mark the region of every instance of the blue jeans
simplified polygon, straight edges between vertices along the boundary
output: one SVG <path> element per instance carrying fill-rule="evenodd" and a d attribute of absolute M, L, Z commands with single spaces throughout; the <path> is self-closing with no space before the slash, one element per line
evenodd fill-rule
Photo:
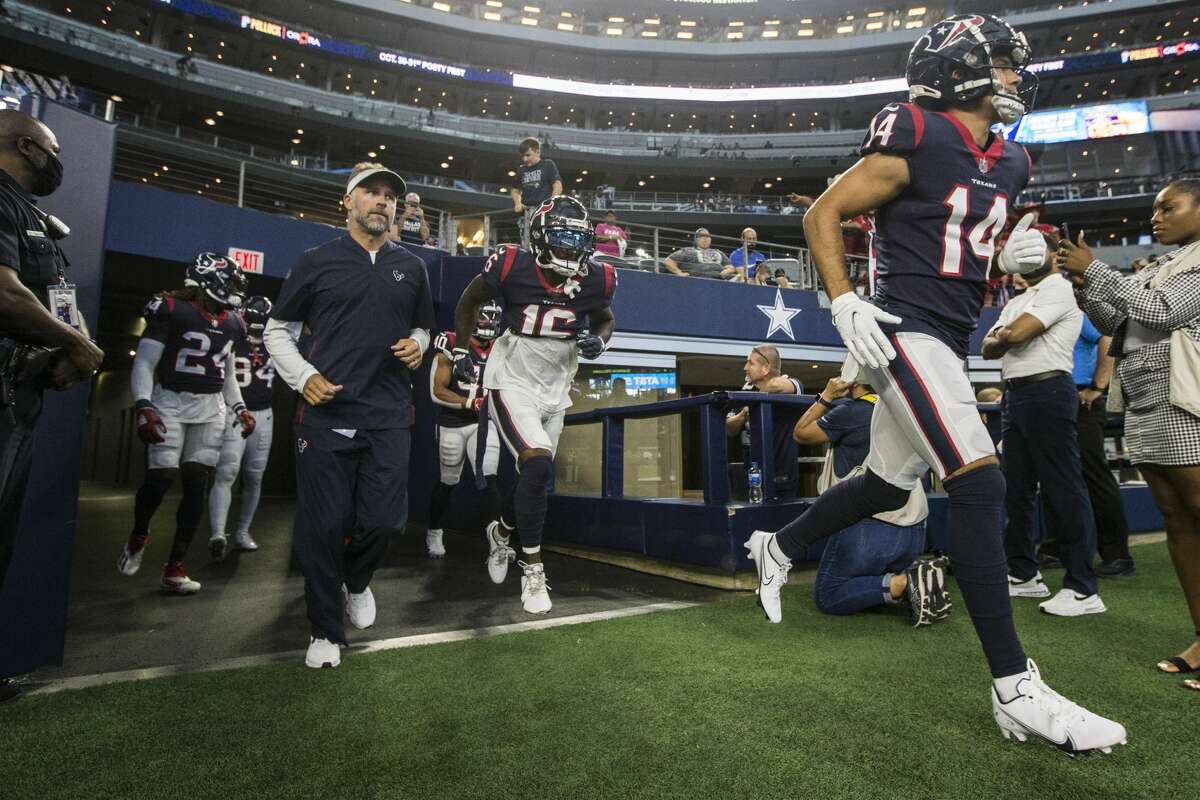
<path fill-rule="evenodd" d="M 885 594 L 889 594 L 886 581 L 893 574 L 903 571 L 925 550 L 925 522 L 903 528 L 868 517 L 829 538 L 820 562 L 813 590 L 814 600 L 819 612 L 834 615 L 846 615 L 885 604 Z"/>

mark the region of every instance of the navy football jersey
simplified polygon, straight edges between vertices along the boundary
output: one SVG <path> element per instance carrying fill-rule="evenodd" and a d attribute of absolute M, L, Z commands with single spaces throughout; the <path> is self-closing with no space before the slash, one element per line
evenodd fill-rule
<path fill-rule="evenodd" d="M 482 391 L 483 379 L 488 357 L 493 342 L 488 342 L 486 347 L 479 347 L 472 338 L 468 344 L 467 349 L 469 357 L 476 370 L 477 382 L 464 385 L 451 374 L 449 389 L 465 401 L 473 389 L 478 394 Z M 437 424 L 446 427 L 460 427 L 478 422 L 478 414 L 474 411 L 464 408 L 455 409 L 437 404 Z M 437 350 L 453 362 L 453 350 L 456 345 L 456 333 L 452 331 L 444 331 L 436 337 L 434 345 Z M 431 380 L 434 371 L 431 369 Z"/>
<path fill-rule="evenodd" d="M 224 384 L 226 360 L 235 344 L 245 338 L 246 330 L 241 318 L 226 309 L 215 315 L 208 313 L 199 302 L 181 300 L 167 296 L 153 298 L 142 311 L 147 325 L 142 335 L 161 342 L 166 346 L 156 369 L 158 381 L 166 389 L 197 394 L 211 394 L 221 392 Z"/>
<path fill-rule="evenodd" d="M 272 407 L 273 384 L 276 372 L 270 356 L 262 344 L 250 342 L 248 338 L 244 338 L 234 346 L 235 374 L 243 396 L 243 400 L 249 410 L 258 411 Z"/>
<path fill-rule="evenodd" d="M 892 103 L 876 115 L 860 148 L 860 154 L 882 153 L 904 157 L 909 163 L 910 184 L 895 198 L 876 210 L 870 251 L 876 271 L 875 303 L 904 319 L 897 329 L 933 334 L 965 358 L 970 335 L 977 325 L 996 239 L 1005 226 L 1010 204 L 1028 183 L 1032 162 L 1023 146 L 994 134 L 985 150 L 978 147 L 965 125 L 948 113 L 925 111 L 909 103 Z"/>
<path fill-rule="evenodd" d="M 568 280 L 566 284 L 556 287 L 550 284 L 533 254 L 514 245 L 502 245 L 487 259 L 482 274 L 486 282 L 500 291 L 503 302 L 504 319 L 509 330 L 526 336 L 564 338 L 575 338 L 587 328 L 588 314 L 610 306 L 617 283 L 617 273 L 612 265 L 590 260 L 585 273 Z"/>

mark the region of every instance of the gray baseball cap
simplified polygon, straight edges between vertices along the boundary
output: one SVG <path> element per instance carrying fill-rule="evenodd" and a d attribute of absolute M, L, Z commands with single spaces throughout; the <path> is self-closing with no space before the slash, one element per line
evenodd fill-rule
<path fill-rule="evenodd" d="M 348 182 L 345 193 L 350 195 L 354 189 L 367 179 L 379 176 L 388 179 L 392 184 L 398 197 L 403 197 L 407 192 L 406 183 L 400 175 L 386 168 L 377 168 L 365 170 L 353 176 Z"/>

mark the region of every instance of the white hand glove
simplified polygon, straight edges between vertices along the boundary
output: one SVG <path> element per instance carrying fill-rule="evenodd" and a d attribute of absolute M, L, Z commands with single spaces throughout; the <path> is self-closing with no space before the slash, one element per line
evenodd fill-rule
<path fill-rule="evenodd" d="M 830 308 L 834 324 L 842 338 L 852 358 L 861 364 L 871 368 L 881 368 L 897 355 L 878 323 L 899 324 L 901 319 L 880 309 L 858 296 L 853 290 L 843 294 L 832 301 Z"/>
<path fill-rule="evenodd" d="M 998 259 L 998 265 L 1001 271 L 1007 274 L 1023 274 L 1037 270 L 1044 266 L 1047 252 L 1047 245 L 1041 232 L 1029 229 L 1035 218 L 1034 213 L 1027 213 L 1016 225 Z"/>

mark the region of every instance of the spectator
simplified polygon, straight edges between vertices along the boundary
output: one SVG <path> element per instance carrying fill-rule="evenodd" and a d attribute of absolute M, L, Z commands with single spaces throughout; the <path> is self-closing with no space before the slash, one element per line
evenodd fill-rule
<path fill-rule="evenodd" d="M 727 280 L 735 274 L 735 270 L 724 253 L 712 248 L 712 236 L 706 228 L 698 228 L 694 235 L 694 246 L 677 249 L 665 259 L 664 264 L 669 272 L 682 276 L 686 275 Z"/>
<path fill-rule="evenodd" d="M 628 241 L 628 234 L 617 223 L 617 216 L 614 210 L 608 210 L 605 215 L 604 221 L 596 225 L 595 231 L 596 253 L 617 257 L 624 257 Z"/>
<path fill-rule="evenodd" d="M 393 241 L 400 241 L 413 244 L 425 245 L 430 236 L 430 229 L 421 206 L 421 197 L 415 192 L 409 192 L 404 196 L 403 211 L 394 221 L 389 229 L 388 238 Z"/>
<path fill-rule="evenodd" d="M 1151 221 L 1158 242 L 1178 248 L 1157 258 L 1142 271 L 1129 277 L 1094 259 L 1081 234 L 1077 244 L 1062 241 L 1055 262 L 1081 284 L 1083 307 L 1100 332 L 1114 337 L 1110 352 L 1118 359 L 1108 399 L 1111 410 L 1124 410 L 1126 451 L 1132 463 L 1140 469 L 1163 516 L 1170 554 L 1190 611 L 1196 638 L 1179 654 L 1160 661 L 1157 668 L 1169 675 L 1200 671 L 1200 407 L 1200 377 L 1195 366 L 1200 359 L 1200 179 L 1174 180 L 1157 194 Z M 1189 680 L 1184 685 L 1200 691 L 1200 681 Z"/>
<path fill-rule="evenodd" d="M 755 248 L 757 241 L 757 233 L 753 228 L 747 227 L 741 232 L 742 245 L 731 253 L 730 262 L 739 277 L 744 281 L 762 282 L 758 275 L 758 265 L 766 260 L 766 256 Z"/>
<path fill-rule="evenodd" d="M 823 552 L 813 589 L 814 601 L 820 612 L 833 615 L 845 615 L 884 605 L 899 605 L 902 600 L 909 600 L 910 620 L 915 627 L 945 620 L 951 607 L 944 591 L 944 565 L 918 558 L 925 549 L 925 525 L 928 509 L 923 487 L 917 485 L 910 494 L 909 501 L 903 508 L 861 521 L 829 538 Z M 812 446 L 830 444 L 818 488 L 822 492 L 841 480 L 861 471 L 869 450 L 871 418 L 877 398 L 869 384 L 850 383 L 834 376 L 793 428 L 793 437 L 798 444 Z M 936 588 L 934 601 L 923 618 L 918 592 L 923 583 Z"/>
<path fill-rule="evenodd" d="M 801 413 L 800 406 L 778 405 L 773 408 L 774 487 L 763 486 L 765 498 L 790 499 L 796 495 L 799 472 L 796 443 L 790 435 L 791 430 Z M 800 394 L 804 389 L 799 381 L 782 374 L 780 354 L 775 346 L 767 344 L 752 348 L 744 364 L 743 369 L 746 380 L 741 390 L 785 394 Z M 726 436 L 740 435 L 743 455 L 742 469 L 731 468 L 729 473 L 734 497 L 745 498 L 747 472 L 752 462 L 757 460 L 752 452 L 750 430 L 748 424 L 751 407 L 747 406 L 726 416 Z"/>
<path fill-rule="evenodd" d="M 562 195 L 563 185 L 558 168 L 551 159 L 541 159 L 541 145 L 538 139 L 530 137 L 520 141 L 519 148 L 521 163 L 517 171 L 517 185 L 511 192 L 515 212 L 522 214 L 522 238 L 528 250 L 528 225 L 530 214 L 542 203 L 552 197 Z"/>
<path fill-rule="evenodd" d="M 1004 456 L 1006 525 L 1005 540 L 1009 569 L 1009 594 L 1014 597 L 1045 597 L 1051 594 L 1040 573 L 1033 542 L 1039 482 L 1045 507 L 1057 522 L 1060 556 L 1066 571 L 1061 592 L 1038 606 L 1046 613 L 1059 616 L 1076 616 L 1105 612 L 1092 565 L 1095 543 L 1095 529 L 1083 474 L 1075 430 L 1079 398 L 1071 375 L 1074 345 L 1079 336 L 1083 316 L 1076 303 L 1070 284 L 1052 263 L 1053 248 L 1047 250 L 1046 265 L 1023 276 L 1028 289 L 1005 306 L 995 327 L 986 335 L 981 352 L 988 359 L 1001 358 L 1005 392 L 1002 403 L 1002 447 Z M 1050 226 L 1041 226 L 1046 237 L 1053 240 L 1057 230 Z"/>

